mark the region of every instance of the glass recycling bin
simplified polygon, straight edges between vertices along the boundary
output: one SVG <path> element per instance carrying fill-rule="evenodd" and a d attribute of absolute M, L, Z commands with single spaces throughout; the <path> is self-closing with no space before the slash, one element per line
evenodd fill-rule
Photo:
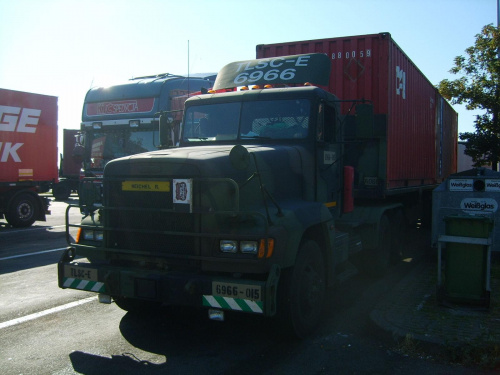
<path fill-rule="evenodd" d="M 451 215 L 444 218 L 445 224 L 445 235 L 439 237 L 438 272 L 438 296 L 441 302 L 447 301 L 457 303 L 464 303 L 489 306 L 490 298 L 490 266 L 491 244 L 491 234 L 493 227 L 493 220 L 487 217 L 466 215 Z M 444 259 L 444 283 L 441 276 L 441 263 Z M 446 243 L 443 260 L 441 245 Z"/>

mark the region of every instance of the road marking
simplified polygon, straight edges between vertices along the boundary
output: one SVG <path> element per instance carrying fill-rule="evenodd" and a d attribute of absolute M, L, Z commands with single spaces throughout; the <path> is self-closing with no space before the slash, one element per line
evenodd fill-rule
<path fill-rule="evenodd" d="M 1 329 L 22 323 L 39 318 L 40 317 L 62 311 L 71 308 L 84 304 L 91 302 L 97 299 L 97 296 L 93 296 L 85 299 L 80 300 L 46 310 L 36 313 L 25 316 L 1 323 L 0 324 L 0 329 Z"/>
<path fill-rule="evenodd" d="M 3 233 L 4 235 L 11 234 L 15 234 L 20 232 L 24 232 L 42 230 L 50 230 L 56 228 L 66 227 L 66 225 L 57 225 L 53 226 L 34 226 L 26 228 L 9 230 L 9 231 Z M 0 223 L 0 224 L 4 224 L 2 223 Z"/>
<path fill-rule="evenodd" d="M 42 251 L 30 253 L 23 254 L 12 256 L 0 258 L 0 261 L 5 260 L 12 259 L 29 256 L 36 255 L 38 255 L 52 252 L 65 250 L 68 248 L 66 247 L 62 248 L 60 248 Z"/>

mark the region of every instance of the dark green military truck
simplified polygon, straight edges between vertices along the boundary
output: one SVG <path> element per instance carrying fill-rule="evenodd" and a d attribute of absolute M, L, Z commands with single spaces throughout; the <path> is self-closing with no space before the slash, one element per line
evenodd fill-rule
<path fill-rule="evenodd" d="M 397 194 L 383 196 L 372 188 L 371 197 L 356 197 L 356 185 L 361 173 L 378 181 L 375 188 L 383 190 L 383 172 L 370 170 L 386 144 L 385 130 L 376 124 L 377 119 L 370 101 L 352 101 L 355 115 L 344 116 L 340 111 L 340 99 L 320 87 L 311 85 L 292 87 L 305 81 L 322 85 L 328 84 L 329 58 L 323 54 L 308 54 L 231 63 L 219 73 L 213 92 L 188 99 L 185 104 L 179 147 L 145 153 L 112 160 L 104 169 L 102 204 L 92 189 L 95 184 L 84 184 L 80 202 L 90 214 L 80 223 L 68 223 L 68 228 L 79 227 L 79 234 L 75 241 L 68 235 L 69 247 L 59 262 L 59 287 L 98 292 L 101 302 L 114 302 L 123 309 L 137 313 L 159 306 L 188 306 L 207 309 L 211 318 L 223 320 L 228 310 L 273 317 L 301 338 L 317 327 L 324 307 L 327 289 L 352 271 L 350 256 L 364 249 L 371 257 L 370 268 L 380 274 L 398 251 L 398 237 L 408 210 L 420 202 L 423 189 L 400 189 Z M 169 112 L 160 118 L 162 136 L 168 136 Z M 240 87 L 254 83 L 261 87 Z"/>

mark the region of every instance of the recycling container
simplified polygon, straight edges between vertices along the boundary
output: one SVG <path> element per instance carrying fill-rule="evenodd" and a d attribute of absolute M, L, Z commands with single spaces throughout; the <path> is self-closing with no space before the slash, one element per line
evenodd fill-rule
<path fill-rule="evenodd" d="M 446 235 L 455 237 L 454 241 L 446 243 L 444 278 L 444 298 L 455 302 L 478 303 L 484 303 L 489 304 L 489 290 L 487 290 L 489 282 L 489 273 L 490 251 L 489 246 L 481 244 L 475 244 L 473 239 L 485 239 L 489 238 L 493 227 L 493 223 L 491 219 L 486 217 L 453 215 L 445 217 L 445 225 Z"/>

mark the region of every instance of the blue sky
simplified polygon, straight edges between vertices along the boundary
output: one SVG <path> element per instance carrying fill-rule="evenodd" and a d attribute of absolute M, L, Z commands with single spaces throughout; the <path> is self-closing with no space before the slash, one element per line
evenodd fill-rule
<path fill-rule="evenodd" d="M 59 128 L 79 128 L 84 97 L 90 87 L 110 84 L 136 76 L 168 72 L 183 75 L 188 72 L 188 40 L 189 44 L 189 72 L 216 72 L 228 62 L 255 58 L 255 45 L 263 44 L 388 32 L 434 85 L 444 78 L 455 79 L 449 72 L 456 56 L 463 55 L 466 48 L 474 44 L 475 36 L 488 23 L 497 24 L 497 0 L 269 0 L 265 1 L 217 0 L 97 0 L 0 0 L 0 87 L 10 89 L 59 96 Z M 459 132 L 474 131 L 474 113 L 455 105 L 459 118 Z"/>

